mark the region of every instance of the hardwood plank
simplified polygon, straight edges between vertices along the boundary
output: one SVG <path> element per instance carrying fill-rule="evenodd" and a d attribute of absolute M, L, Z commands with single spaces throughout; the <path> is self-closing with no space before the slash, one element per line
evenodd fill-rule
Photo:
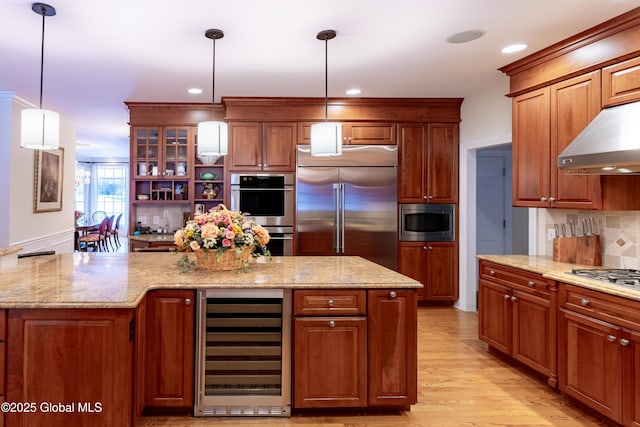
<path fill-rule="evenodd" d="M 603 425 L 594 418 L 582 412 L 548 386 L 543 379 L 526 374 L 520 366 L 515 366 L 506 360 L 487 350 L 487 345 L 478 339 L 478 319 L 476 313 L 466 313 L 451 307 L 418 307 L 418 403 L 412 406 L 410 412 L 397 412 L 366 414 L 357 411 L 350 413 L 324 412 L 293 416 L 289 418 L 202 418 L 180 417 L 141 417 L 138 427 L 245 426 L 269 425 L 274 426 L 320 426 L 324 427 L 397 426 L 497 426 L 518 425 L 537 426 L 586 427 Z"/>

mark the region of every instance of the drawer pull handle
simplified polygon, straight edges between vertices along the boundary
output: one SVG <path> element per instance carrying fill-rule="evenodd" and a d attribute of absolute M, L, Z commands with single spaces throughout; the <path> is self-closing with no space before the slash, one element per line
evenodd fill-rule
<path fill-rule="evenodd" d="M 613 342 L 615 342 L 617 338 L 615 337 L 617 336 L 609 335 L 607 337 L 608 341 Z"/>
<path fill-rule="evenodd" d="M 527 281 L 529 282 L 527 283 L 529 287 L 533 287 L 535 286 L 535 282 L 531 281 Z"/>
<path fill-rule="evenodd" d="M 629 345 L 630 341 L 626 339 L 621 339 L 619 340 L 620 344 L 620 345 L 625 346 Z"/>
<path fill-rule="evenodd" d="M 588 306 L 590 302 L 588 299 L 584 298 L 583 297 L 580 301 L 581 305 L 586 306 Z"/>
<path fill-rule="evenodd" d="M 187 306 L 189 306 L 191 303 L 191 299 L 187 298 L 184 300 L 184 304 Z"/>
<path fill-rule="evenodd" d="M 490 270 L 489 274 L 492 276 L 496 276 L 494 275 L 496 274 L 494 270 Z"/>
<path fill-rule="evenodd" d="M 517 301 L 517 297 L 513 296 L 511 297 L 511 301 L 513 301 L 513 302 Z"/>
<path fill-rule="evenodd" d="M 396 298 L 397 295 L 395 291 L 390 291 L 389 295 L 391 299 L 392 298 Z"/>
<path fill-rule="evenodd" d="M 327 303 L 328 303 L 329 306 L 334 306 L 334 304 L 335 304 L 333 299 L 329 299 Z"/>
<path fill-rule="evenodd" d="M 504 298 L 505 300 L 509 300 L 511 298 L 510 295 L 506 294 L 505 293 Z"/>
<path fill-rule="evenodd" d="M 335 321 L 331 320 L 330 322 L 329 320 L 329 327 L 334 328 L 335 326 Z"/>

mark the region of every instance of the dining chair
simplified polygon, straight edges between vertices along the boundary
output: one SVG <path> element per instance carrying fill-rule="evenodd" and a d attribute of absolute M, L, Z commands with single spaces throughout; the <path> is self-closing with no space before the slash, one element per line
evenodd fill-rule
<path fill-rule="evenodd" d="M 78 238 L 79 246 L 79 250 L 82 250 L 82 245 L 84 242 L 84 248 L 88 253 L 89 246 L 92 246 L 94 251 L 102 251 L 103 249 L 108 252 L 108 248 L 106 245 L 106 238 L 107 226 L 108 218 L 105 217 L 100 224 L 97 232 L 93 232 L 89 233 L 83 235 Z"/>
<path fill-rule="evenodd" d="M 91 218 L 93 223 L 98 223 L 102 221 L 103 219 L 107 217 L 107 213 L 104 211 L 96 211 L 92 213 Z"/>
<path fill-rule="evenodd" d="M 108 249 L 109 244 L 110 245 L 112 250 L 116 251 L 116 248 L 113 243 L 112 237 L 112 233 L 111 233 L 113 226 L 115 215 L 111 215 L 106 218 L 107 222 L 105 236 L 105 246 L 107 246 L 107 251 Z"/>
<path fill-rule="evenodd" d="M 118 249 L 121 245 L 121 244 L 119 240 L 119 234 L 120 222 L 123 214 L 121 213 L 120 213 L 117 218 L 115 222 L 115 225 L 111 228 L 110 233 L 110 235 L 112 235 Z"/>

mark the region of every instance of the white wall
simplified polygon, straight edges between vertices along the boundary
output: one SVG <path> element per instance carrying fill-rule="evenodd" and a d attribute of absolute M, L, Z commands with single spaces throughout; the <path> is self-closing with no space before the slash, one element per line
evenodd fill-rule
<path fill-rule="evenodd" d="M 475 241 L 476 231 L 476 149 L 492 147 L 511 142 L 511 100 L 504 95 L 508 92 L 508 77 L 498 74 L 495 80 L 495 84 L 472 96 L 465 98 L 461 109 L 460 140 L 460 217 L 459 232 L 460 258 L 459 281 L 460 297 L 455 306 L 465 311 L 476 311 L 476 290 L 477 274 L 476 245 Z"/>
<path fill-rule="evenodd" d="M 62 202 L 62 211 L 38 213 L 33 213 L 34 197 L 34 173 L 35 157 L 34 150 L 20 148 L 20 129 L 21 111 L 26 108 L 38 108 L 34 105 L 12 92 L 0 92 L 0 163 L 0 199 L 9 202 L 0 205 L 0 247 L 19 246 L 24 248 L 23 252 L 46 250 L 54 250 L 58 253 L 73 251 L 75 154 L 75 144 L 76 126 L 62 116 L 60 122 L 60 146 L 64 148 L 64 158 Z"/>

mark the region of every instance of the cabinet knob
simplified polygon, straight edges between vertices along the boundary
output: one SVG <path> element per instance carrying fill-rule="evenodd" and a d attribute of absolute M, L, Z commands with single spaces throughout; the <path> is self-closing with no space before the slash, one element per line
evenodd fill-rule
<path fill-rule="evenodd" d="M 629 340 L 625 339 L 620 339 L 619 341 L 620 345 L 624 346 L 628 346 L 630 342 Z"/>
<path fill-rule="evenodd" d="M 531 287 L 535 286 L 535 283 L 532 281 L 528 281 L 528 283 L 527 283 L 529 287 Z"/>
<path fill-rule="evenodd" d="M 423 250 L 427 250 L 429 248 L 427 246 L 423 246 Z"/>
<path fill-rule="evenodd" d="M 494 270 L 490 270 L 489 274 L 492 276 L 495 276 L 496 272 Z"/>
<path fill-rule="evenodd" d="M 426 197 L 429 199 L 433 199 L 433 196 L 429 195 Z"/>
<path fill-rule="evenodd" d="M 504 298 L 505 300 L 509 300 L 511 297 L 510 295 L 506 294 L 505 293 Z"/>
<path fill-rule="evenodd" d="M 423 198 L 424 199 L 426 200 L 428 197 L 429 196 L 424 195 Z"/>
<path fill-rule="evenodd" d="M 617 338 L 615 337 L 617 336 L 609 335 L 608 334 L 607 338 L 609 342 L 615 342 Z"/>
<path fill-rule="evenodd" d="M 329 327 L 334 328 L 335 326 L 335 321 L 331 320 L 329 322 Z"/>
<path fill-rule="evenodd" d="M 191 303 L 191 299 L 187 298 L 184 300 L 184 304 L 187 306 L 189 306 Z"/>
<path fill-rule="evenodd" d="M 517 297 L 513 296 L 511 297 L 511 301 L 515 302 L 517 299 Z"/>
<path fill-rule="evenodd" d="M 549 200 L 551 203 L 555 202 L 555 198 L 554 197 L 550 197 Z"/>
<path fill-rule="evenodd" d="M 396 292 L 394 291 L 390 291 L 389 295 L 391 299 L 392 298 L 396 298 L 397 296 Z"/>
<path fill-rule="evenodd" d="M 428 245 L 427 250 L 433 250 L 433 247 L 429 246 Z"/>
<path fill-rule="evenodd" d="M 580 300 L 580 304 L 584 306 L 588 306 L 590 302 L 587 298 L 583 298 Z"/>
<path fill-rule="evenodd" d="M 547 200 L 547 198 L 545 197 L 541 197 L 540 200 L 542 202 L 546 202 Z"/>
<path fill-rule="evenodd" d="M 327 303 L 330 306 L 334 306 L 334 301 L 333 299 L 329 299 Z"/>

